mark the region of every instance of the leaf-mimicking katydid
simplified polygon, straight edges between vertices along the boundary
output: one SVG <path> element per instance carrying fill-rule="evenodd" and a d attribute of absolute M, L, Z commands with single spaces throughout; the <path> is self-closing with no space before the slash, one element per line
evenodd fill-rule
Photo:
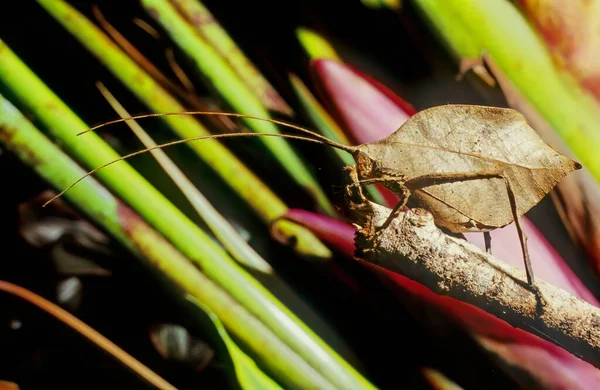
<path fill-rule="evenodd" d="M 523 115 L 512 109 L 470 105 L 443 105 L 423 110 L 408 119 L 396 132 L 379 141 L 353 146 L 340 144 L 310 130 L 285 122 L 234 113 L 204 112 L 189 112 L 150 114 L 116 120 L 91 128 L 88 132 L 113 123 L 129 120 L 169 115 L 220 115 L 267 121 L 292 128 L 309 135 L 311 137 L 289 134 L 246 133 L 221 134 L 174 141 L 132 153 L 92 170 L 55 197 L 59 197 L 85 177 L 113 163 L 154 149 L 202 139 L 244 136 L 271 136 L 302 140 L 335 147 L 351 154 L 356 162 L 355 167 L 349 167 L 355 186 L 380 183 L 398 194 L 401 200 L 391 213 L 387 221 L 373 233 L 378 234 L 395 218 L 405 205 L 424 208 L 432 214 L 437 224 L 453 232 L 488 232 L 515 222 L 521 243 L 529 285 L 534 287 L 534 279 L 526 244 L 526 238 L 518 219 L 539 202 L 561 179 L 574 170 L 580 169 L 581 165 L 548 146 L 528 124 Z"/>

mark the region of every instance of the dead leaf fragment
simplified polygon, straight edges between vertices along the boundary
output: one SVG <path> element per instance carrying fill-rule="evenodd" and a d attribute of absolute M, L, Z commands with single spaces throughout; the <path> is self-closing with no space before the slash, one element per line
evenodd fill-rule
<path fill-rule="evenodd" d="M 165 359 L 178 361 L 186 363 L 196 370 L 201 371 L 213 360 L 215 353 L 209 345 L 191 336 L 189 332 L 182 326 L 173 324 L 161 324 L 152 327 L 150 330 L 150 339 L 155 348 L 161 356 Z"/>
<path fill-rule="evenodd" d="M 565 176 L 572 171 L 581 168 L 580 164 L 559 153 L 546 144 L 529 125 L 523 115 L 513 109 L 468 105 L 449 105 L 435 107 L 419 112 L 402 125 L 395 133 L 379 141 L 359 146 L 360 156 L 407 180 L 433 174 L 474 174 L 497 173 L 508 179 L 516 196 L 519 215 L 523 214 L 534 206 Z M 420 207 L 428 210 L 434 215 L 436 223 L 455 232 L 484 231 L 505 226 L 514 220 L 505 184 L 501 179 L 480 179 L 434 185 L 413 191 L 411 198 L 412 207 Z"/>
<path fill-rule="evenodd" d="M 48 249 L 58 272 L 64 275 L 88 275 L 105 276 L 110 275 L 110 271 L 102 267 L 95 261 L 111 257 L 110 239 L 93 225 L 78 214 L 64 202 L 57 202 L 50 207 L 45 208 L 41 207 L 43 203 L 56 194 L 52 191 L 45 191 L 32 199 L 19 205 L 18 209 L 19 215 L 19 233 L 24 240 L 34 247 Z"/>
<path fill-rule="evenodd" d="M 483 61 L 481 57 L 475 58 L 465 58 L 461 59 L 459 66 L 459 73 L 456 77 L 458 82 L 464 78 L 465 74 L 471 71 L 480 77 L 485 83 L 491 87 L 496 87 L 496 82 L 492 75 L 488 72 Z"/>
<path fill-rule="evenodd" d="M 70 277 L 59 282 L 57 286 L 57 300 L 61 306 L 66 307 L 69 311 L 74 312 L 80 305 L 82 300 L 83 292 L 83 285 L 80 279 L 76 277 Z"/>

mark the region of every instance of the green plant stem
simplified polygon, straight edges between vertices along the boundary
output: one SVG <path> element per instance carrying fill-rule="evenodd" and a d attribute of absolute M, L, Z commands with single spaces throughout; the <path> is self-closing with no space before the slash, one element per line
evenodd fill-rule
<path fill-rule="evenodd" d="M 327 112 L 308 88 L 299 77 L 294 74 L 289 75 L 290 82 L 301 104 L 304 108 L 307 115 L 324 136 L 339 143 L 350 145 L 350 141 L 335 121 Z M 345 164 L 351 166 L 355 164 L 354 158 L 349 153 L 335 148 L 334 151 Z"/>
<path fill-rule="evenodd" d="M 63 0 L 37 0 L 41 5 L 94 55 L 144 103 L 155 112 L 179 112 L 185 109 L 166 90 L 93 24 Z M 266 224 L 270 224 L 285 214 L 288 208 L 270 189 L 233 154 L 219 142 L 212 140 L 199 141 L 187 144 L 232 187 L 253 209 Z M 329 259 L 332 253 L 308 230 L 295 224 L 282 221 L 277 223 L 277 230 L 291 242 L 295 242 L 294 249 L 300 254 L 315 259 Z M 188 138 L 210 134 L 200 123 L 190 116 L 172 116 L 162 118 L 181 138 Z M 73 148 L 85 154 L 86 142 L 81 136 L 76 142 L 71 142 Z M 14 82 L 21 85 L 25 83 L 17 79 L 20 73 L 13 73 Z M 64 133 L 70 138 L 80 130 Z M 77 128 L 83 130 L 84 123 L 78 120 Z M 39 107 L 53 115 L 58 115 L 47 108 Z M 90 161 L 88 165 L 98 166 L 97 162 Z M 111 160 L 101 159 L 104 163 Z"/>
<path fill-rule="evenodd" d="M 66 198 L 142 260 L 165 275 L 179 287 L 201 302 L 218 316 L 234 334 L 252 348 L 278 377 L 291 386 L 332 386 L 325 379 L 236 301 L 208 278 L 166 240 L 130 209 L 111 194 L 96 179 L 89 179 L 66 194 Z M 9 102 L 0 95 L 0 141 L 26 164 L 33 168 L 37 173 L 56 188 L 61 188 L 85 173 L 81 167 L 60 150 L 38 130 Z M 255 370 L 254 375 L 262 375 Z"/>
<path fill-rule="evenodd" d="M 238 265 L 232 258 L 126 162 L 120 162 L 100 171 L 98 175 L 103 182 L 176 246 L 184 255 L 197 264 L 210 279 L 218 284 L 244 307 L 257 317 L 283 341 L 307 361 L 334 385 L 347 388 L 365 388 L 371 386 L 368 382 L 255 279 Z M 89 127 L 78 117 L 5 45 L 0 40 L 0 79 L 11 91 L 48 129 L 78 159 L 86 166 L 98 166 L 113 160 L 119 156 L 97 134 L 91 133 L 82 138 L 74 135 Z M 58 4 L 63 2 L 51 0 L 50 4 Z"/>
<path fill-rule="evenodd" d="M 209 10 L 198 0 L 170 0 L 171 2 L 186 20 L 194 29 L 198 33 L 208 42 L 231 67 L 239 76 L 267 109 L 279 112 L 288 115 L 293 114 L 292 110 L 272 86 L 260 72 L 244 54 L 227 32 L 218 22 Z"/>
<path fill-rule="evenodd" d="M 364 5 L 370 8 L 380 9 L 381 8 L 387 8 L 398 11 L 402 6 L 402 0 L 361 0 Z"/>
<path fill-rule="evenodd" d="M 479 58 L 485 51 L 526 98 L 548 121 L 585 167 L 600 181 L 600 159 L 597 154 L 600 149 L 600 132 L 596 130 L 600 122 L 600 108 L 591 95 L 585 92 L 568 72 L 557 67 L 543 41 L 524 17 L 510 1 L 501 0 L 413 0 L 457 58 Z"/>
<path fill-rule="evenodd" d="M 217 332 L 223 343 L 231 359 L 237 378 L 238 382 L 242 388 L 246 390 L 265 389 L 281 389 L 280 386 L 258 368 L 255 362 L 232 340 L 219 318 L 206 306 L 192 295 L 187 294 L 185 298 L 194 305 L 198 306 L 205 313 Z"/>
<path fill-rule="evenodd" d="M 329 42 L 315 31 L 304 27 L 299 27 L 296 31 L 297 38 L 308 56 L 313 59 L 318 58 L 329 58 L 338 61 L 342 61 L 337 52 Z"/>
<path fill-rule="evenodd" d="M 238 233 L 228 222 L 212 205 L 168 156 L 162 149 L 153 149 L 151 153 L 163 169 L 177 186 L 199 215 L 209 227 L 221 244 L 237 261 L 254 270 L 268 274 L 273 273 L 273 269 Z M 157 145 L 150 136 L 135 120 L 125 122 L 147 149 Z M 121 118 L 128 118 L 132 116 L 103 85 L 99 83 L 98 88 L 112 107 L 117 112 Z"/>
<path fill-rule="evenodd" d="M 194 61 L 197 68 L 204 77 L 210 84 L 237 112 L 264 118 L 270 118 L 269 112 L 224 59 L 199 35 L 195 31 L 167 0 L 141 0 L 142 4 L 147 11 L 168 33 L 173 41 Z M 298 185 L 309 193 L 317 202 L 320 207 L 330 216 L 334 216 L 336 212 L 330 201 L 295 150 L 286 139 L 271 137 L 261 137 L 260 141 L 264 144 Z M 278 126 L 268 122 L 245 119 L 248 127 L 259 133 L 279 133 Z"/>
<path fill-rule="evenodd" d="M 336 122 L 327 112 L 299 77 L 291 73 L 289 76 L 291 84 L 301 104 L 304 108 L 307 115 L 313 123 L 321 132 L 324 135 L 330 139 L 343 144 L 350 145 L 350 142 Z M 374 201 L 381 204 L 385 204 L 385 200 L 376 187 L 370 185 L 365 187 L 366 190 Z M 355 161 L 351 155 L 335 148 L 334 151 L 345 165 L 350 166 L 355 166 Z"/>

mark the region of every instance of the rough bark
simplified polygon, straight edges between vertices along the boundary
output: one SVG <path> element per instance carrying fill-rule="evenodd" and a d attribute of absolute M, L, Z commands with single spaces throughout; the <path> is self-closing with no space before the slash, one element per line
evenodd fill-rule
<path fill-rule="evenodd" d="M 352 217 L 357 227 L 355 256 L 357 260 L 370 262 L 408 277 L 426 286 L 438 294 L 447 295 L 479 307 L 517 327 L 535 333 L 600 368 L 600 309 L 565 291 L 538 279 L 536 283 L 543 299 L 539 298 L 528 286 L 524 272 L 496 259 L 465 240 L 447 235 L 436 226 L 431 214 L 422 209 L 415 209 L 399 215 L 388 228 L 373 240 L 367 239 L 372 229 L 382 224 L 389 214 L 390 209 L 368 202 L 354 206 Z"/>

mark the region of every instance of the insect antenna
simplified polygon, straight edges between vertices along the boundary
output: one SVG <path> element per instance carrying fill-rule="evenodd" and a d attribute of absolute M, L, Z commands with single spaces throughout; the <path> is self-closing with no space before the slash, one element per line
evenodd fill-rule
<path fill-rule="evenodd" d="M 222 136 L 270 136 L 298 139 L 328 145 L 352 154 L 356 151 L 357 147 L 342 144 L 334 141 L 316 132 L 295 124 L 278 120 L 237 113 L 232 113 L 209 111 L 184 111 L 182 112 L 154 113 L 135 116 L 113 120 L 93 127 L 85 131 L 78 133 L 77 136 L 114 124 L 131 120 L 169 116 L 195 115 L 236 117 L 240 118 L 257 120 L 271 123 L 294 129 L 303 133 L 311 135 L 313 138 L 294 136 L 286 134 L 272 133 L 243 133 L 221 134 L 175 141 L 178 142 L 192 141 L 207 138 L 219 138 Z M 163 146 L 169 146 L 167 143 Z"/>
<path fill-rule="evenodd" d="M 183 112 L 175 112 L 147 114 L 114 120 L 96 126 L 77 134 L 79 136 L 89 132 L 97 130 L 106 126 L 126 121 L 140 119 L 156 117 L 182 115 L 218 115 L 258 120 L 272 123 L 291 128 L 310 135 L 314 138 L 291 134 L 269 133 L 255 133 L 251 132 L 243 133 L 230 133 L 201 136 L 177 140 L 157 145 L 152 147 L 139 150 L 118 158 L 100 166 L 88 172 L 55 196 L 42 205 L 44 207 L 63 195 L 81 181 L 98 171 L 117 162 L 157 149 L 189 142 L 211 139 L 237 137 L 252 137 L 259 136 L 276 137 L 300 140 L 334 147 L 352 154 L 357 151 L 357 147 L 341 144 L 306 128 L 293 124 L 277 120 L 236 113 L 230 113 L 206 111 L 187 111 Z"/>

